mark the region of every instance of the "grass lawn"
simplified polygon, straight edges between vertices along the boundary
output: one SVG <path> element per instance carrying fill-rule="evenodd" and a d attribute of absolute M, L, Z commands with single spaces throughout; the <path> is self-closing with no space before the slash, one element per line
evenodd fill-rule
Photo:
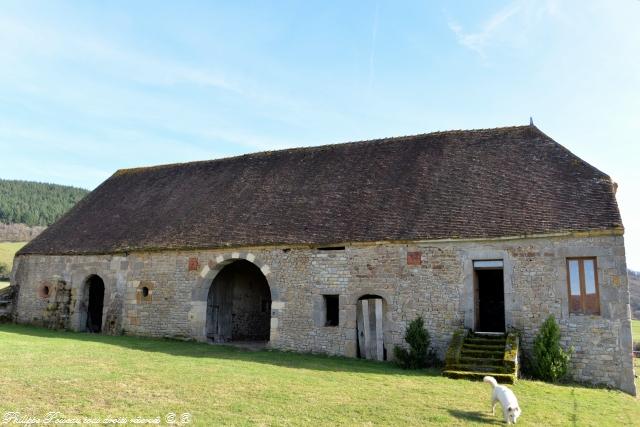
<path fill-rule="evenodd" d="M 0 242 L 0 264 L 4 264 L 8 266 L 9 270 L 11 270 L 15 253 L 24 246 L 27 242 Z"/>
<path fill-rule="evenodd" d="M 489 414 L 489 388 L 488 384 L 443 378 L 438 371 L 403 371 L 390 364 L 351 359 L 335 358 L 270 351 L 249 352 L 228 347 L 185 342 L 58 332 L 32 327 L 5 324 L 0 327 L 0 413 L 17 410 L 24 416 L 44 417 L 47 412 L 60 411 L 66 418 L 143 417 L 163 417 L 170 412 L 192 414 L 193 425 L 360 425 L 501 424 L 500 417 Z M 531 381 L 519 381 L 514 387 L 524 413 L 517 425 L 637 425 L 640 421 L 640 401 L 620 392 L 569 385 L 560 386 Z"/>
<path fill-rule="evenodd" d="M 0 289 L 2 289 L 10 285 L 10 282 L 4 281 L 0 281 Z"/>

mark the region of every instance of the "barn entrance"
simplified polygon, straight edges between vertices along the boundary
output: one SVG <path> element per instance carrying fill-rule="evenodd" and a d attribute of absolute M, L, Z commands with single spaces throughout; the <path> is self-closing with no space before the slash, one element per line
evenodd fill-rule
<path fill-rule="evenodd" d="M 88 332 L 99 333 L 102 329 L 103 308 L 104 302 L 104 282 L 98 275 L 92 275 L 87 279 L 85 287 L 88 292 L 87 318 L 86 323 L 86 329 Z"/>
<path fill-rule="evenodd" d="M 475 291 L 475 306 L 476 317 L 475 330 L 479 332 L 505 332 L 504 285 L 503 262 L 501 259 L 496 261 L 474 261 Z"/>
<path fill-rule="evenodd" d="M 384 301 L 382 297 L 375 295 L 365 295 L 359 299 L 356 308 L 356 320 L 358 349 L 357 347 L 358 357 L 373 360 L 378 360 L 382 361 L 387 359 L 386 349 L 384 343 L 383 317 Z"/>
<path fill-rule="evenodd" d="M 271 292 L 266 278 L 257 266 L 246 260 L 238 260 L 224 267 L 217 275 L 213 281 L 209 290 L 207 308 L 207 337 L 210 341 L 218 343 L 233 342 L 269 342 L 270 334 L 271 304 Z"/>

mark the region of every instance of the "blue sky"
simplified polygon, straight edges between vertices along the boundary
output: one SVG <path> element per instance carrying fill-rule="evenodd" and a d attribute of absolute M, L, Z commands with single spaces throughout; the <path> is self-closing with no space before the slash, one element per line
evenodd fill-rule
<path fill-rule="evenodd" d="M 526 124 L 532 115 L 536 125 L 570 150 L 612 176 L 620 185 L 618 196 L 625 224 L 629 266 L 640 271 L 640 114 L 640 1 L 564 1 L 558 0 L 391 2 L 150 2 L 37 2 L 2 1 L 0 9 L 0 178 L 37 180 L 93 188 L 119 168 L 213 158 L 256 151 L 444 130 Z"/>

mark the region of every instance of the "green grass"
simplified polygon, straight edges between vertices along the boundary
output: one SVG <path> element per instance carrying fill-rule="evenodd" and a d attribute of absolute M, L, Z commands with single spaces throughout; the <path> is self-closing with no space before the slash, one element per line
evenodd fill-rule
<path fill-rule="evenodd" d="M 27 243 L 25 242 L 0 242 L 0 264 L 4 264 L 8 266 L 10 272 L 12 267 L 14 255 L 20 249 Z"/>
<path fill-rule="evenodd" d="M 10 284 L 10 282 L 4 281 L 0 281 L 0 289 L 2 289 L 9 286 Z"/>
<path fill-rule="evenodd" d="M 24 416 L 43 417 L 48 411 L 59 411 L 67 417 L 162 417 L 169 412 L 192 413 L 193 425 L 431 425 L 487 424 L 501 425 L 500 417 L 489 413 L 489 386 L 485 383 L 446 379 L 437 370 L 403 371 L 390 364 L 271 351 L 248 352 L 227 347 L 185 342 L 58 332 L 32 327 L 6 324 L 0 326 L 0 413 L 17 410 Z M 572 385 L 555 385 L 523 380 L 513 386 L 524 411 L 518 425 L 631 425 L 640 421 L 640 403 L 634 398 L 620 392 Z"/>

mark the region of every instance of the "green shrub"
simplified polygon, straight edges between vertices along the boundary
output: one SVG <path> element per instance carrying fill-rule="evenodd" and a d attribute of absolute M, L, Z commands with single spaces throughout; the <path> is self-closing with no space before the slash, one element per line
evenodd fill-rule
<path fill-rule="evenodd" d="M 405 340 L 409 345 L 409 350 L 399 346 L 394 347 L 394 354 L 397 364 L 404 369 L 418 369 L 433 365 L 437 359 L 434 352 L 430 351 L 430 337 L 428 332 L 424 326 L 424 321 L 422 317 L 418 317 L 411 322 L 407 328 L 405 334 Z"/>
<path fill-rule="evenodd" d="M 541 380 L 555 382 L 565 377 L 568 373 L 570 357 L 573 351 L 571 347 L 567 352 L 560 346 L 560 329 L 553 315 L 551 315 L 545 321 L 541 327 L 534 341 L 533 356 L 533 366 L 534 375 Z"/>
<path fill-rule="evenodd" d="M 4 263 L 0 262 L 0 278 L 8 277 L 10 273 L 8 265 Z"/>

